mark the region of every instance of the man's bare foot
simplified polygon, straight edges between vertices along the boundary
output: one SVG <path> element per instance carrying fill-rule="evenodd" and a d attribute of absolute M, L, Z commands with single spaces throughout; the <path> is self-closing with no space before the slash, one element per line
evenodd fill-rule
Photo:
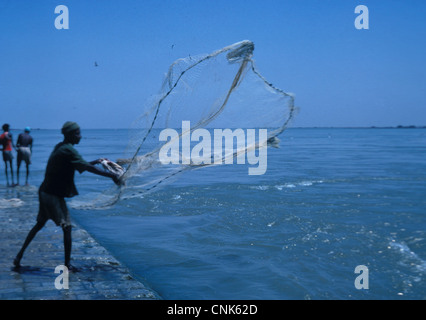
<path fill-rule="evenodd" d="M 16 257 L 13 261 L 13 263 L 15 267 L 15 268 L 19 268 L 21 267 L 20 260 L 22 260 L 18 257 Z"/>

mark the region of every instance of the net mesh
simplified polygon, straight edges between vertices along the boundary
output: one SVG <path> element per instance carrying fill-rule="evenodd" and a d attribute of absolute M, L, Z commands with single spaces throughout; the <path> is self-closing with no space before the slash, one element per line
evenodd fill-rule
<path fill-rule="evenodd" d="M 256 68 L 253 59 L 254 44 L 250 41 L 242 41 L 208 54 L 177 59 L 170 67 L 159 93 L 146 103 L 142 115 L 136 121 L 132 130 L 132 137 L 126 149 L 126 158 L 116 160 L 126 169 L 122 178 L 125 184 L 114 191 L 80 207 L 111 206 L 121 199 L 141 196 L 172 180 L 185 171 L 202 168 L 220 163 L 231 163 L 232 159 L 251 151 L 270 146 L 277 147 L 279 142 L 278 136 L 287 128 L 296 111 L 293 95 L 283 91 L 267 81 Z M 193 157 L 189 159 L 181 147 L 177 156 L 181 160 L 179 164 L 165 164 L 160 161 L 160 152 L 175 142 L 193 134 L 195 130 L 203 129 L 212 131 L 216 128 L 246 129 L 267 128 L 267 143 L 257 141 L 227 152 L 215 151 L 214 157 L 217 161 L 202 161 Z M 174 128 L 180 134 L 175 138 L 169 137 L 165 142 L 160 139 L 161 131 L 166 128 Z M 183 121 L 191 125 L 184 128 Z"/>

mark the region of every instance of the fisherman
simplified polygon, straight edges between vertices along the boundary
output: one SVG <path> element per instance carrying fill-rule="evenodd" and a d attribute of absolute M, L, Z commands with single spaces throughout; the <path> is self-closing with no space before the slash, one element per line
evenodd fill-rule
<path fill-rule="evenodd" d="M 24 131 L 24 133 L 19 134 L 18 139 L 16 144 L 18 156 L 17 154 L 17 183 L 19 186 L 19 180 L 20 166 L 22 161 L 24 161 L 26 165 L 26 185 L 28 185 L 29 170 L 29 166 L 31 163 L 31 158 L 33 142 L 33 138 L 30 134 L 31 129 L 27 126 Z"/>
<path fill-rule="evenodd" d="M 111 178 L 118 185 L 122 184 L 118 175 L 114 173 L 98 169 L 95 164 L 101 163 L 102 159 L 95 160 L 89 163 L 84 160 L 74 147 L 82 138 L 79 125 L 74 122 L 68 121 L 62 126 L 63 141 L 56 145 L 48 160 L 44 180 L 39 189 L 39 211 L 36 224 L 29 233 L 22 247 L 13 262 L 16 268 L 20 268 L 20 262 L 23 256 L 25 250 L 40 229 L 41 230 L 47 221 L 51 218 L 58 226 L 62 226 L 64 237 L 65 265 L 69 271 L 79 271 L 75 267 L 70 264 L 71 248 L 71 226 L 68 208 L 64 199 L 76 196 L 78 192 L 74 183 L 74 176 L 75 170 L 81 172 L 88 171 L 95 174 Z"/>

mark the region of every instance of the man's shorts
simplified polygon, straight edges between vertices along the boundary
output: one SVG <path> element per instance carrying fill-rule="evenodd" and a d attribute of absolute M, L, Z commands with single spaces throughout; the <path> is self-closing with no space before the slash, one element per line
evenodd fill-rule
<path fill-rule="evenodd" d="M 66 205 L 65 199 L 57 196 L 40 191 L 39 194 L 39 212 L 37 218 L 37 222 L 45 223 L 50 219 L 54 221 L 57 226 L 66 227 L 71 225 L 68 209 Z"/>
<path fill-rule="evenodd" d="M 18 151 L 18 155 L 17 159 L 18 163 L 21 163 L 21 161 L 26 161 L 24 162 L 28 165 L 31 164 L 31 149 L 28 147 L 19 147 Z"/>
<path fill-rule="evenodd" d="M 3 160 L 6 162 L 12 161 L 13 159 L 12 151 L 3 151 Z"/>

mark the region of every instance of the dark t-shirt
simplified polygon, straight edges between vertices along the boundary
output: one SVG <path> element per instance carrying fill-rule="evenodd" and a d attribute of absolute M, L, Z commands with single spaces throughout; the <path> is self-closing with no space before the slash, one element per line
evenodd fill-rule
<path fill-rule="evenodd" d="M 73 146 L 73 144 L 61 142 L 55 146 L 55 147 L 49 158 L 48 163 L 46 168 L 45 179 L 40 187 L 40 191 L 56 195 L 60 197 L 72 197 L 79 194 L 74 183 L 74 175 L 75 169 L 81 173 L 86 170 L 89 164 L 85 161 Z"/>
<path fill-rule="evenodd" d="M 33 142 L 33 138 L 29 134 L 25 132 L 26 133 L 23 133 L 19 134 L 18 139 L 16 145 L 18 147 L 32 147 Z"/>

